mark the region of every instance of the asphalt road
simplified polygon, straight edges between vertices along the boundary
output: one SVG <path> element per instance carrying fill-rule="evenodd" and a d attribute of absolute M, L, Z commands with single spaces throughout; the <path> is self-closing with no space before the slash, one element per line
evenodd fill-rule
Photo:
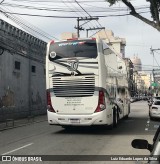
<path fill-rule="evenodd" d="M 110 155 L 111 158 L 114 155 L 149 155 L 149 151 L 143 150 L 135 149 L 131 147 L 131 141 L 136 138 L 147 139 L 151 144 L 155 132 L 157 128 L 160 124 L 159 120 L 154 121 L 150 121 L 148 115 L 148 106 L 146 101 L 141 101 L 139 102 L 135 102 L 131 104 L 131 112 L 128 119 L 120 121 L 117 128 L 110 130 L 106 128 L 96 127 L 88 127 L 74 128 L 70 130 L 66 130 L 59 126 L 51 126 L 46 122 L 41 122 L 32 124 L 25 126 L 7 130 L 0 132 L 0 154 L 5 156 L 10 155 L 72 155 L 68 157 L 71 157 L 74 155 L 80 155 L 77 157 L 83 157 L 83 155 Z M 121 163 L 119 164 L 128 163 L 136 163 L 132 161 L 117 161 L 90 161 L 95 160 L 94 158 L 89 161 L 68 161 L 36 162 L 37 163 L 96 163 L 94 164 L 101 163 L 107 164 L 112 163 Z M 10 162 L 13 163 L 25 163 L 23 162 Z M 91 158 L 95 156 L 87 156 Z M 34 161 L 29 163 L 35 163 Z M 8 161 L 4 163 L 9 163 Z"/>

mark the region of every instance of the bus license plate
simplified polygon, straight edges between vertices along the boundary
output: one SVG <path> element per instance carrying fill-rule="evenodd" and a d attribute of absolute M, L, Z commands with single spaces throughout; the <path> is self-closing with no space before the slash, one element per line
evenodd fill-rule
<path fill-rule="evenodd" d="M 70 120 L 70 123 L 75 123 L 73 124 L 78 123 L 79 124 L 80 123 L 80 119 L 74 118 L 68 120 Z"/>

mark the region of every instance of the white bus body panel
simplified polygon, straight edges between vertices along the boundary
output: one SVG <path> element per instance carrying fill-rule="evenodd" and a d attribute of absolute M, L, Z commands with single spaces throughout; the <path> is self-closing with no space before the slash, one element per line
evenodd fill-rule
<path fill-rule="evenodd" d="M 117 81 L 115 76 L 110 76 L 111 74 L 115 74 L 115 70 L 118 71 L 117 57 L 118 56 L 114 54 L 106 55 L 101 52 L 103 52 L 102 41 L 98 39 L 97 43 L 98 57 L 95 59 L 89 58 L 91 59 L 85 58 L 75 58 L 79 61 L 78 70 L 83 74 L 78 76 L 64 76 L 56 77 L 52 76 L 54 71 L 59 71 L 65 74 L 71 74 L 71 71 L 62 65 L 65 65 L 69 59 L 58 60 L 62 63 L 60 64 L 56 63 L 48 60 L 48 54 L 46 57 L 46 80 L 47 90 L 50 92 L 52 105 L 55 111 L 53 112 L 47 111 L 48 117 L 48 124 L 65 125 L 77 125 L 81 126 L 100 125 L 109 125 L 113 124 L 113 110 L 114 106 L 112 102 L 111 103 L 111 99 L 115 98 L 117 87 Z M 79 82 L 84 92 L 84 96 L 80 96 L 74 95 L 66 95 L 73 92 L 67 92 L 67 90 L 58 92 L 59 87 L 67 86 L 68 88 L 75 87 Z M 105 108 L 103 111 L 94 113 L 97 108 L 99 99 L 99 91 L 103 89 L 105 93 Z M 83 87 L 88 83 L 92 85 L 94 80 L 94 90 L 92 95 L 88 96 Z M 126 106 L 120 114 L 120 118 L 125 117 L 123 116 L 128 114 L 124 111 Z M 49 42 L 47 51 L 49 51 L 50 42 Z M 87 79 L 85 83 L 86 78 L 90 78 L 89 83 Z M 123 102 L 124 106 L 127 103 Z M 90 90 L 87 91 L 90 92 Z"/>
<path fill-rule="evenodd" d="M 66 115 L 54 113 L 47 111 L 48 117 L 48 122 L 49 124 L 62 125 L 84 126 L 99 125 L 108 125 L 112 124 L 113 121 L 110 113 L 110 115 L 107 115 L 106 110 L 103 111 L 91 114 L 86 114 L 80 115 L 72 114 Z"/>

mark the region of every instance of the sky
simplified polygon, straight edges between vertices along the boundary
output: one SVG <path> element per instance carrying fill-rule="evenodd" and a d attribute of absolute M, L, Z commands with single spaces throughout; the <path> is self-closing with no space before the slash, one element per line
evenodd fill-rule
<path fill-rule="evenodd" d="M 126 7 L 122 3 L 118 3 L 110 8 L 108 3 L 103 0 L 76 0 L 79 2 L 77 3 L 73 0 L 53 0 L 55 1 L 47 0 L 5 0 L 0 6 L 0 10 L 2 9 L 9 12 L 15 13 L 40 15 L 61 16 L 79 17 L 100 16 L 108 16 L 104 18 L 100 17 L 98 21 L 93 21 L 83 26 L 85 29 L 89 28 L 100 27 L 104 27 L 107 29 L 112 30 L 115 36 L 121 37 L 126 39 L 126 57 L 132 58 L 135 55 L 139 57 L 142 62 L 142 69 L 152 69 L 154 64 L 159 69 L 160 61 L 160 51 L 156 51 L 154 54 L 155 59 L 153 61 L 153 56 L 151 53 L 150 48 L 156 49 L 160 48 L 160 34 L 157 30 L 134 17 L 129 15 L 125 16 L 109 16 L 110 15 L 121 15 L 129 13 Z M 59 39 L 61 33 L 66 32 L 76 32 L 76 29 L 74 28 L 77 24 L 76 18 L 54 18 L 26 16 L 22 15 L 11 14 L 11 16 L 17 17 L 22 19 L 29 27 L 36 26 L 36 29 L 40 29 L 49 34 L 49 38 L 45 38 L 44 41 L 49 42 L 50 38 L 55 40 L 55 38 Z M 150 5 L 144 0 L 133 0 L 135 1 L 130 1 L 138 7 L 142 7 L 146 8 L 138 11 L 149 11 L 148 6 Z M 15 7 L 15 5 L 27 6 L 41 8 L 54 9 L 63 11 L 52 11 L 29 9 L 25 8 Z M 20 28 L 22 28 L 14 23 L 14 22 L 7 18 L 1 12 L 0 18 Z M 86 37 L 86 32 L 81 30 L 80 35 L 82 37 Z M 143 15 L 149 18 L 150 14 L 148 12 Z M 97 31 L 88 33 L 91 35 Z M 73 12 L 65 12 L 63 10 L 71 11 Z M 96 12 L 102 10 L 106 12 Z M 80 22 L 81 24 L 85 22 Z"/>

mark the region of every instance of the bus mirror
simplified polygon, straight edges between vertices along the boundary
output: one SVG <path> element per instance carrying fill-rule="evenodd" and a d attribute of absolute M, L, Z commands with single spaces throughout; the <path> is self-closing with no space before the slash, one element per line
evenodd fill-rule
<path fill-rule="evenodd" d="M 134 139 L 131 144 L 132 144 L 132 147 L 138 149 L 147 149 L 148 147 L 148 141 L 143 139 Z"/>

